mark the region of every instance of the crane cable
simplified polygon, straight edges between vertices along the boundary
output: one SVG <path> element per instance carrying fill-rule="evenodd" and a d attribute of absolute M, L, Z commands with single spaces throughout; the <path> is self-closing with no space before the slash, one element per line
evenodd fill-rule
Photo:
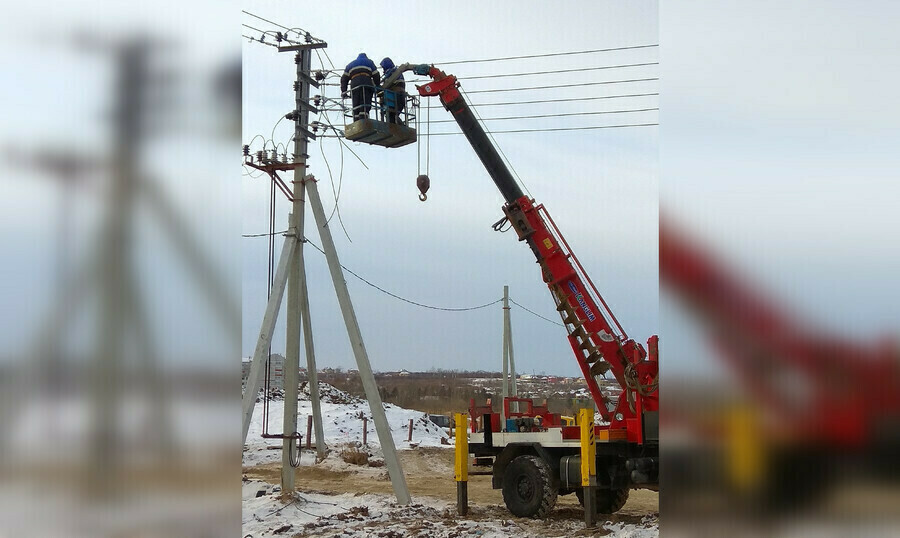
<path fill-rule="evenodd" d="M 652 393 L 657 391 L 659 386 L 659 373 L 658 371 L 649 383 L 645 385 L 641 384 L 634 363 L 627 361 L 624 372 L 624 378 L 626 385 L 626 398 L 628 402 L 630 410 L 636 414 L 634 391 L 638 392 L 643 397 L 647 397 Z"/>

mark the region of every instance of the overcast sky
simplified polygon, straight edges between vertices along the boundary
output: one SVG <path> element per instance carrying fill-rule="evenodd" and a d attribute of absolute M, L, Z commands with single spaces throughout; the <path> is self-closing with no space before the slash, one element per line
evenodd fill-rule
<path fill-rule="evenodd" d="M 332 229 L 343 264 L 380 286 L 415 301 L 444 307 L 467 307 L 499 299 L 506 283 L 514 300 L 554 320 L 556 311 L 529 249 L 511 234 L 494 233 L 489 226 L 501 216 L 502 198 L 463 136 L 433 137 L 428 168 L 432 186 L 426 204 L 417 200 L 417 146 L 390 149 L 351 143 L 368 168 L 344 151 L 340 210 L 349 240 L 334 219 Z M 545 203 L 581 261 L 631 336 L 642 342 L 658 331 L 657 232 L 657 127 L 498 135 L 497 141 L 537 201 Z M 246 10 L 291 27 L 301 27 L 329 43 L 328 54 L 339 69 L 364 50 L 376 63 L 386 55 L 399 62 L 432 63 L 659 43 L 656 2 L 585 2 L 549 9 L 541 2 L 518 2 L 514 7 L 473 2 L 408 4 L 402 11 L 373 4 L 365 10 L 332 4 L 250 2 Z M 502 311 L 499 306 L 460 314 L 427 310 L 395 300 L 349 276 L 347 280 L 374 369 L 500 369 Z M 293 107 L 294 58 L 257 43 L 244 43 L 244 142 L 259 134 L 270 137 L 277 119 Z M 353 367 L 353 360 L 323 256 L 310 249 L 307 254 L 313 329 L 319 366 Z M 562 329 L 514 307 L 512 317 L 518 371 L 578 375 L 578 369 Z M 446 71 L 462 77 L 658 61 L 657 48 L 500 62 L 448 65 Z M 243 355 L 252 354 L 266 300 L 266 239 L 243 239 Z M 463 81 L 467 91 L 657 77 L 657 66 Z M 659 91 L 655 81 L 558 89 L 472 94 L 476 104 Z M 656 97 L 477 108 L 483 117 L 599 111 L 657 107 Z M 549 128 L 657 122 L 655 112 L 488 122 L 493 129 Z M 265 232 L 268 189 L 265 180 L 242 178 L 243 232 Z M 335 204 L 327 169 L 318 142 L 311 147 L 310 171 L 318 178 L 327 210 Z M 337 183 L 342 160 L 337 140 L 327 139 L 321 143 Z M 290 204 L 278 199 L 278 229 L 284 229 Z M 272 344 L 274 352 L 284 350 L 283 315 Z M 275 139 L 286 143 L 293 128 L 285 121 L 275 130 Z M 455 123 L 434 123 L 434 132 L 456 132 Z M 246 15 L 241 21 L 263 30 L 272 26 Z M 451 119 L 442 108 L 431 109 L 431 120 Z M 336 96 L 337 89 L 329 86 L 325 95 Z"/>

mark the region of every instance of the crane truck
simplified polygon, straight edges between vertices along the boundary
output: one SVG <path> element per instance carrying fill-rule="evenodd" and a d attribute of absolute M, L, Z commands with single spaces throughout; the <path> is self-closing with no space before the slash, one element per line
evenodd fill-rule
<path fill-rule="evenodd" d="M 597 484 L 595 503 L 597 513 L 614 513 L 624 505 L 632 488 L 658 489 L 659 451 L 658 336 L 649 337 L 647 347 L 629 338 L 555 224 L 546 208 L 524 194 L 460 91 L 458 79 L 429 64 L 401 64 L 400 68 L 382 84 L 386 88 L 406 70 L 432 79 L 416 87 L 421 97 L 437 97 L 455 120 L 505 200 L 502 219 L 493 225 L 496 231 L 509 226 L 532 251 L 567 332 L 567 338 L 602 421 L 595 425 Z M 559 415 L 525 397 L 503 399 L 505 424 L 490 405 L 470 405 L 469 453 L 477 459 L 492 462 L 492 487 L 501 490 L 507 508 L 516 516 L 543 518 L 553 509 L 559 495 L 574 493 L 585 503 L 581 479 L 580 427 L 564 424 Z M 346 126 L 346 138 L 396 148 L 416 136 L 414 131 L 402 124 L 385 124 L 365 118 Z M 615 402 L 602 392 L 597 380 L 611 373 L 622 390 Z"/>

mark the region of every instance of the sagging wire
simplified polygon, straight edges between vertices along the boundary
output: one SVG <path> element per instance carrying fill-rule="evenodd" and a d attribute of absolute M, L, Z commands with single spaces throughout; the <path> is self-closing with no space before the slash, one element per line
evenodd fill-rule
<path fill-rule="evenodd" d="M 518 303 L 510 297 L 510 302 L 515 305 L 521 308 L 527 312 L 541 319 L 553 324 L 562 327 L 566 326 L 541 315 L 537 313 Z"/>
<path fill-rule="evenodd" d="M 260 177 L 263 173 L 264 172 L 260 172 L 255 175 L 251 172 L 249 166 L 248 168 L 246 164 L 241 165 L 244 168 L 248 170 L 241 175 L 246 176 L 248 176 L 254 179 Z"/>
<path fill-rule="evenodd" d="M 342 220 L 342 217 L 339 206 L 339 201 L 342 188 L 342 183 L 344 164 L 343 146 L 339 146 L 341 158 L 339 178 L 337 190 L 335 187 L 331 168 L 324 151 L 323 140 L 324 139 L 320 138 L 320 151 L 326 164 L 335 201 L 334 209 L 326 220 L 326 225 L 331 221 L 335 214 L 337 215 L 339 222 L 344 233 L 348 240 L 352 243 L 351 239 Z M 319 118 L 324 118 L 329 125 L 332 125 L 328 112 L 323 109 L 320 111 Z M 316 50 L 317 57 L 323 70 L 325 66 L 317 49 Z"/>
<path fill-rule="evenodd" d="M 502 298 L 478 306 L 457 308 L 445 307 L 441 307 L 420 303 L 403 297 L 393 293 L 369 281 L 345 266 L 341 264 L 341 268 L 371 287 L 381 292 L 394 298 L 413 305 L 428 309 L 453 312 L 458 312 L 476 310 L 488 307 L 501 302 Z M 325 251 L 306 237 L 302 240 L 317 250 L 324 255 Z"/>
<path fill-rule="evenodd" d="M 324 151 L 323 140 L 324 139 L 320 138 L 320 151 L 322 155 L 328 171 L 333 194 L 335 198 L 335 205 L 331 215 L 326 221 L 326 226 L 336 212 L 339 222 L 344 233 L 348 240 L 352 243 L 352 241 L 342 221 L 338 205 L 339 194 L 335 189 L 332 171 Z M 341 172 L 341 178 L 342 176 L 342 170 Z"/>
<path fill-rule="evenodd" d="M 270 137 L 273 141 L 274 144 L 274 137 L 275 131 L 277 127 L 284 118 L 285 120 L 285 115 L 282 115 L 278 120 L 273 127 Z M 276 145 L 276 149 L 277 151 L 277 147 Z"/>

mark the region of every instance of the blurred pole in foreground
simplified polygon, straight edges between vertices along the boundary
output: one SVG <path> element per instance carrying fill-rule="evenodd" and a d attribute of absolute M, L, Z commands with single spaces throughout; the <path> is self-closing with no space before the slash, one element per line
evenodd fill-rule
<path fill-rule="evenodd" d="M 230 68 L 206 64 L 222 60 L 201 50 L 205 44 L 220 52 L 215 6 L 204 3 L 179 8 L 178 17 L 165 20 L 165 6 L 121 8 L 110 5 L 56 6 L 30 28 L 56 53 L 33 48 L 13 57 L 22 83 L 4 88 L 0 98 L 10 105 L 0 139 L 5 165 L 21 173 L 5 177 L 5 215 L 14 215 L 3 235 L 6 249 L 18 252 L 6 278 L 19 285 L 2 287 L 2 301 L 19 315 L 6 321 L 0 348 L 0 529 L 12 536 L 230 535 L 238 532 L 240 523 L 237 373 L 240 339 L 238 216 L 233 210 L 239 174 L 222 158 L 239 139 L 240 66 L 231 57 Z M 51 134 L 27 127 L 41 124 L 45 88 L 52 88 L 55 128 Z M 66 15 L 83 20 L 62 32 L 45 30 Z M 54 217 L 47 218 L 47 202 L 56 188 L 63 197 Z M 203 35 L 176 29 L 203 15 Z M 27 179 L 40 174 L 63 180 L 52 185 Z M 13 12 L 40 12 L 39 4 L 13 7 Z M 20 19 L 16 31 L 28 33 L 29 23 Z M 99 29 L 94 6 L 104 14 Z"/>

